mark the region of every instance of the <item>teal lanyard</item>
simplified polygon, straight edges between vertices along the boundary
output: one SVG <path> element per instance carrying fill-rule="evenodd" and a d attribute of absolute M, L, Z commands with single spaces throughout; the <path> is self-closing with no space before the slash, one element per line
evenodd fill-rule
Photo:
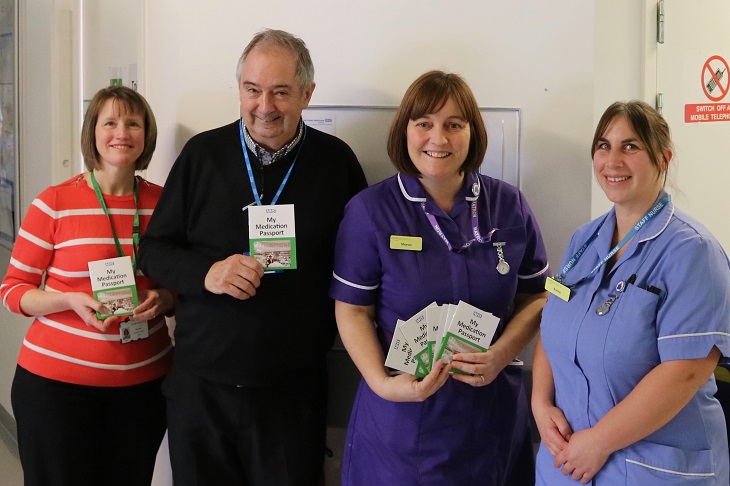
<path fill-rule="evenodd" d="M 125 256 L 120 242 L 115 231 L 109 215 L 109 213 L 99 186 L 92 169 L 91 176 L 92 184 L 98 200 L 109 222 L 112 233 L 119 257 Z M 134 195 L 135 210 L 133 226 L 132 265 L 133 270 L 136 274 L 136 251 L 139 241 L 139 224 L 138 201 L 138 185 L 136 177 L 134 183 L 133 195 Z"/>
<path fill-rule="evenodd" d="M 670 195 L 666 194 L 637 222 L 629 233 L 600 261 L 595 266 L 588 275 L 571 284 L 565 283 L 565 276 L 575 265 L 583 255 L 585 251 L 594 241 L 597 237 L 605 221 L 602 222 L 586 242 L 566 264 L 558 275 L 555 275 L 554 279 L 559 282 L 567 286 L 572 288 L 583 282 L 594 274 L 618 252 L 643 226 L 660 212 L 668 204 L 671 199 Z"/>

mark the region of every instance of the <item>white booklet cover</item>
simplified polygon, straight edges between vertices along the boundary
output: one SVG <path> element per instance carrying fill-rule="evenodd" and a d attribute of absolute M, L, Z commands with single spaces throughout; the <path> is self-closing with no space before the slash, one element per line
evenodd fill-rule
<path fill-rule="evenodd" d="M 385 366 L 399 371 L 418 376 L 425 376 L 427 373 L 417 361 L 414 353 L 407 340 L 400 329 L 405 321 L 398 320 L 395 330 L 385 362 Z"/>
<path fill-rule="evenodd" d="M 250 255 L 260 262 L 265 270 L 288 270 L 297 268 L 297 263 L 295 229 L 295 216 L 293 204 L 283 204 L 281 205 L 272 205 L 252 206 L 248 207 L 249 229 L 249 247 Z"/>
<path fill-rule="evenodd" d="M 480 352 L 486 351 L 491 343 L 499 323 L 500 319 L 488 312 L 482 310 L 465 302 L 459 301 L 450 323 L 446 329 L 439 350 L 436 355 L 435 359 L 443 358 L 446 363 L 451 362 L 453 354 L 459 353 Z M 458 373 L 462 370 L 453 369 Z"/>
<path fill-rule="evenodd" d="M 120 316 L 133 315 L 133 309 L 139 305 L 135 278 L 130 256 L 124 256 L 115 258 L 88 262 L 89 271 L 94 299 L 102 303 L 111 312 L 107 314 L 97 312 L 98 319 L 104 319 L 113 315 Z"/>
<path fill-rule="evenodd" d="M 433 359 L 436 352 L 436 344 L 440 342 L 442 336 L 440 330 L 446 312 L 447 306 L 439 306 L 434 303 L 426 308 L 426 313 L 428 328 L 427 333 L 429 356 L 431 363 L 435 360 Z"/>
<path fill-rule="evenodd" d="M 400 329 L 404 337 L 405 337 L 413 352 L 419 365 L 428 373 L 431 369 L 431 356 L 429 352 L 427 335 L 428 337 L 427 309 L 437 306 L 433 303 L 420 311 L 409 319 L 401 324 Z"/>
<path fill-rule="evenodd" d="M 445 334 L 450 325 L 457 308 L 457 304 L 446 304 L 444 310 L 442 314 L 442 319 L 441 323 L 439 327 L 439 334 L 437 342 L 437 346 L 435 348 L 435 354 L 438 354 L 439 349 L 443 340 Z"/>

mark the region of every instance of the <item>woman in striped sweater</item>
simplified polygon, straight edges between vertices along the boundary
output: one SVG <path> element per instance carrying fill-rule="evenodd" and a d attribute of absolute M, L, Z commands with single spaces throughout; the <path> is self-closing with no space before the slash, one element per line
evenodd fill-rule
<path fill-rule="evenodd" d="M 87 171 L 59 185 L 47 188 L 33 201 L 23 221 L 0 292 L 6 309 L 34 318 L 21 347 L 11 393 L 12 406 L 18 427 L 18 441 L 26 485 L 150 485 L 156 454 L 165 431 L 165 406 L 159 385 L 170 367 L 172 347 L 163 315 L 173 313 L 174 297 L 136 270 L 135 261 L 138 240 L 145 230 L 162 189 L 134 174 L 146 168 L 154 151 L 157 131 L 153 113 L 144 98 L 129 88 L 117 86 L 100 90 L 89 105 L 82 129 L 81 145 Z M 129 255 L 135 269 L 139 304 L 125 323 L 119 316 L 98 320 L 96 312 L 109 312 L 92 297 L 88 262 Z M 133 340 L 123 339 L 131 325 Z"/>

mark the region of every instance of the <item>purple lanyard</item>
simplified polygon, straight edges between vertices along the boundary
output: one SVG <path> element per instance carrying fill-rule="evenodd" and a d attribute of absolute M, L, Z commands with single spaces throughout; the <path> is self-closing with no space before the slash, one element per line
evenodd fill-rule
<path fill-rule="evenodd" d="M 471 206 L 471 211 L 472 233 L 474 237 L 463 245 L 456 248 L 451 244 L 438 223 L 434 215 L 428 212 L 426 209 L 425 203 L 421 203 L 422 209 L 434 230 L 445 243 L 449 251 L 461 252 L 469 247 L 475 242 L 482 243 L 490 241 L 492 235 L 497 229 L 492 229 L 486 238 L 482 237 L 478 227 L 478 220 L 477 201 L 473 200 Z"/>

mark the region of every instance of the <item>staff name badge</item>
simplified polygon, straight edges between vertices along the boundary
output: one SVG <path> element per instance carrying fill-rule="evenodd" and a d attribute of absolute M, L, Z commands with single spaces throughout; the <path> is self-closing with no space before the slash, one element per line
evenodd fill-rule
<path fill-rule="evenodd" d="M 417 251 L 422 251 L 422 237 L 405 236 L 395 235 L 390 235 L 390 249 L 398 250 Z"/>
<path fill-rule="evenodd" d="M 135 278 L 130 256 L 124 256 L 108 259 L 88 262 L 89 272 L 94 299 L 100 302 L 108 309 L 109 313 L 96 312 L 99 319 L 105 319 L 111 316 L 123 316 L 132 315 L 134 308 L 139 305 Z"/>
<path fill-rule="evenodd" d="M 562 284 L 552 277 L 547 277 L 545 284 L 545 289 L 554 295 L 568 303 L 571 296 L 571 289 L 568 287 Z"/>
<path fill-rule="evenodd" d="M 290 204 L 282 205 L 256 205 L 248 207 L 249 227 L 249 246 L 250 254 L 267 270 L 288 270 L 297 268 L 294 205 Z"/>

